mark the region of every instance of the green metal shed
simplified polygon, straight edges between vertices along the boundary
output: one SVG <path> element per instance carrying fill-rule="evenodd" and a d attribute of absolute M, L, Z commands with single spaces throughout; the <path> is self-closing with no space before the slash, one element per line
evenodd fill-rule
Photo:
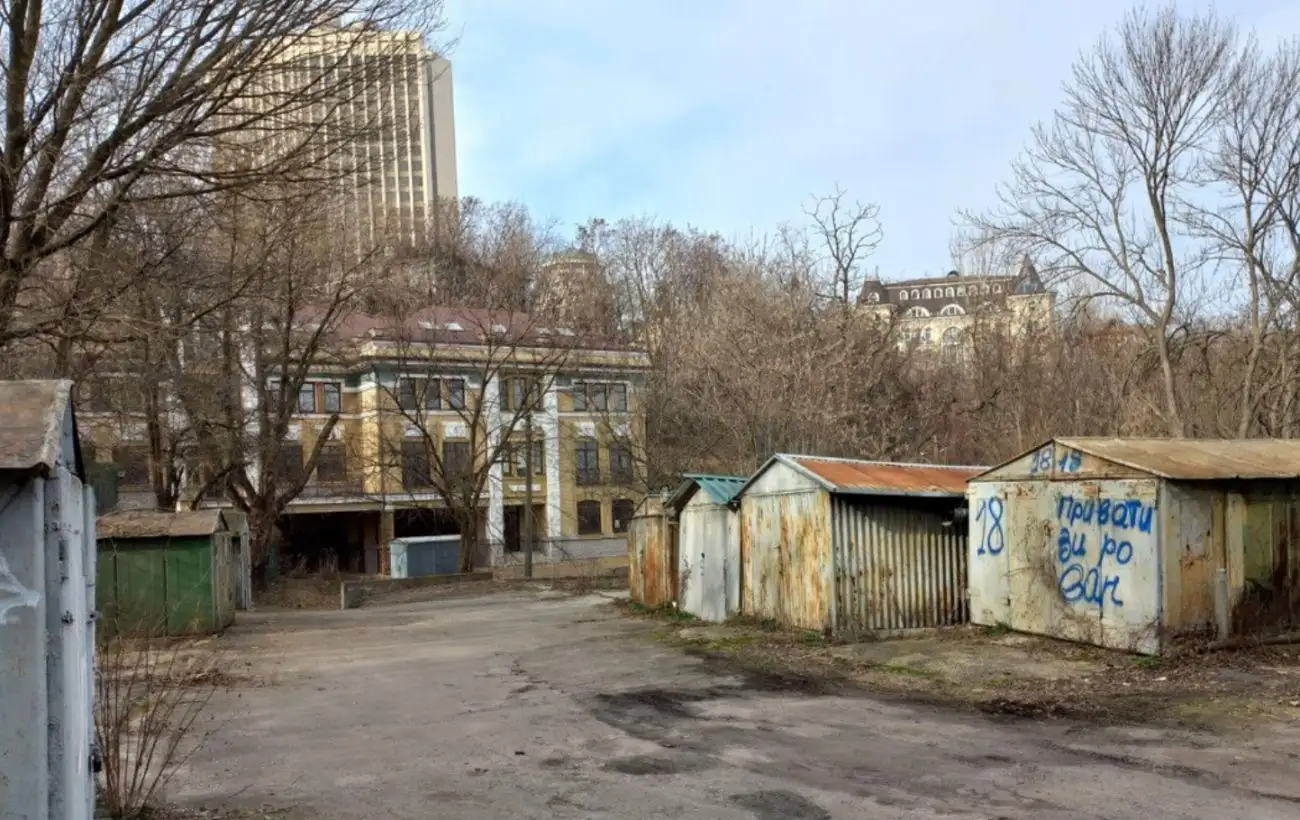
<path fill-rule="evenodd" d="M 237 564 L 232 547 L 231 526 L 220 509 L 184 512 L 146 511 L 117 511 L 97 519 L 98 548 L 97 604 L 103 618 L 101 628 L 111 634 L 152 635 L 208 634 L 218 632 L 233 623 L 235 617 Z"/>

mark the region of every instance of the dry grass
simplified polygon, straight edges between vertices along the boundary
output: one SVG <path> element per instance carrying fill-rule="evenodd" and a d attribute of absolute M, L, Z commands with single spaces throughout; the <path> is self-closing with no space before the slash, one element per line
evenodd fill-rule
<path fill-rule="evenodd" d="M 148 817 L 167 783 L 215 728 L 205 710 L 214 693 L 233 684 L 226 657 L 208 640 L 119 638 L 101 640 L 96 653 L 94 721 L 96 742 L 103 764 L 99 804 L 114 818 L 128 819 Z"/>
<path fill-rule="evenodd" d="M 971 627 L 942 630 L 918 636 L 853 643 L 825 639 L 819 632 L 780 629 L 770 622 L 741 621 L 715 626 L 679 621 L 668 611 L 650 611 L 620 602 L 622 612 L 663 621 L 658 638 L 745 672 L 801 678 L 825 686 L 867 690 L 885 695 L 1001 715 L 1081 719 L 1104 723 L 1162 723 L 1188 728 L 1233 729 L 1262 718 L 1300 722 L 1300 645 L 1264 646 L 1205 653 L 1202 647 L 1185 647 L 1162 658 L 1150 658 L 1049 639 Z"/>

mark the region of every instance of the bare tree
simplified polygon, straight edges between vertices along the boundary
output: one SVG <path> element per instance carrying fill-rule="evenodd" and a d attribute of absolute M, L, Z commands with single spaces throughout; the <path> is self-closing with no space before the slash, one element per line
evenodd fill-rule
<path fill-rule="evenodd" d="M 352 354 L 347 327 L 368 294 L 384 287 L 391 268 L 378 251 L 358 258 L 343 226 L 344 210 L 330 207 L 329 200 L 303 193 L 303 199 L 277 197 L 265 203 L 232 198 L 222 216 L 227 266 L 215 272 L 220 284 L 232 289 L 228 299 L 209 314 L 211 321 L 187 324 L 189 345 L 170 345 L 166 373 L 193 438 L 198 479 L 191 503 L 195 506 L 216 489 L 249 517 L 253 560 L 260 565 L 270 554 L 278 534 L 278 524 L 289 503 L 303 491 L 339 419 L 338 410 L 329 411 L 309 451 L 304 453 L 290 426 L 300 411 L 299 397 L 319 367 L 346 363 Z"/>
<path fill-rule="evenodd" d="M 502 535 L 487 528 L 487 503 L 494 486 L 500 491 L 503 471 L 532 473 L 519 476 L 531 487 L 533 476 L 544 474 L 546 459 L 559 456 L 546 450 L 543 432 L 531 422 L 581 338 L 542 326 L 535 317 L 509 310 L 456 308 L 423 308 L 392 313 L 379 319 L 371 355 L 396 371 L 380 381 L 386 417 L 378 467 L 387 476 L 394 466 L 400 476 L 402 493 L 434 493 L 461 533 L 461 570 L 469 572 Z M 523 535 L 533 543 L 541 521 L 535 521 L 531 534 Z"/>
<path fill-rule="evenodd" d="M 0 22 L 4 43 L 3 139 L 0 143 L 0 345 L 59 327 L 67 299 L 77 297 L 77 289 L 60 288 L 62 299 L 49 304 L 47 282 L 67 280 L 65 253 L 94 243 L 97 233 L 134 202 L 199 195 L 276 180 L 322 177 L 340 173 L 337 148 L 375 124 L 364 118 L 331 116 L 389 70 L 372 32 L 398 24 L 421 35 L 436 27 L 441 4 L 389 0 L 154 0 L 125 4 L 112 0 L 44 3 L 18 0 L 7 5 Z M 373 70 L 354 70 L 348 60 L 364 51 Z"/>
<path fill-rule="evenodd" d="M 832 296 L 843 304 L 851 304 L 861 288 L 864 278 L 861 268 L 867 258 L 876 250 L 883 236 L 879 220 L 879 205 L 848 200 L 846 192 L 838 186 L 831 194 L 815 197 L 805 207 L 805 213 L 820 244 L 824 261 L 829 269 L 825 276 L 830 280 Z"/>
<path fill-rule="evenodd" d="M 1222 119 L 1224 95 L 1236 70 L 1236 32 L 1210 14 L 1184 17 L 1171 7 L 1152 14 L 1136 10 L 1076 64 L 1065 88 L 1066 101 L 1050 123 L 1035 128 L 1031 148 L 1014 164 L 1012 180 L 1001 189 L 1002 209 L 987 215 L 967 215 L 971 227 L 986 241 L 1005 243 L 1034 257 L 1049 273 L 1086 282 L 1087 297 L 1122 307 L 1140 321 L 1160 365 L 1166 431 L 1178 437 L 1188 432 L 1176 372 L 1177 343 L 1207 263 L 1201 249 L 1180 241 L 1180 212 L 1199 189 L 1198 171 L 1206 147 Z"/>

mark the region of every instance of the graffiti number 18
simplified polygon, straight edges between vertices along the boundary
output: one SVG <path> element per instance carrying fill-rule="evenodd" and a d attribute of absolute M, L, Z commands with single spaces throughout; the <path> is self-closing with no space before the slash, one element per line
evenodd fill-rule
<path fill-rule="evenodd" d="M 981 524 L 978 550 L 977 555 L 999 555 L 1005 547 L 1005 537 L 1003 527 L 1004 502 L 1001 498 L 993 497 L 986 499 L 981 499 L 977 505 L 976 522 Z"/>

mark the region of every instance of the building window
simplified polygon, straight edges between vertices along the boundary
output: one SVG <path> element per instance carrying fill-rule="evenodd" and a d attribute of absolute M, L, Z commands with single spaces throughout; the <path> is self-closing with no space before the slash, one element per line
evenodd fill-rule
<path fill-rule="evenodd" d="M 443 380 L 447 393 L 447 400 L 449 409 L 456 410 L 464 410 L 466 405 L 465 402 L 465 380 L 457 378 Z"/>
<path fill-rule="evenodd" d="M 347 480 L 346 469 L 345 444 L 339 441 L 330 441 L 323 445 L 318 455 L 315 470 L 316 480 L 321 483 L 341 483 Z"/>
<path fill-rule="evenodd" d="M 944 295 L 948 298 L 953 298 L 955 295 L 955 291 L 953 287 L 946 287 Z"/>
<path fill-rule="evenodd" d="M 298 392 L 298 412 L 303 413 L 315 413 L 317 405 L 316 396 L 315 384 L 311 383 L 306 383 L 301 386 Z"/>
<path fill-rule="evenodd" d="M 949 304 L 942 308 L 939 315 L 946 316 L 957 316 L 964 315 L 965 313 L 964 309 L 958 305 L 954 304 Z"/>
<path fill-rule="evenodd" d="M 992 289 L 993 293 L 998 294 L 1002 293 L 1002 288 L 1001 284 L 995 284 Z"/>
<path fill-rule="evenodd" d="M 920 299 L 920 289 L 913 289 L 912 291 L 911 298 L 914 300 Z"/>
<path fill-rule="evenodd" d="M 610 468 L 611 480 L 618 484 L 630 484 L 633 479 L 633 455 L 630 446 L 624 443 L 612 443 L 609 447 Z"/>
<path fill-rule="evenodd" d="M 631 518 L 633 517 L 635 505 L 630 499 L 617 499 L 612 502 L 612 529 L 614 533 L 627 533 Z"/>
<path fill-rule="evenodd" d="M 580 485 L 591 485 L 600 483 L 598 455 L 598 445 L 595 439 L 584 439 L 577 442 L 575 452 L 576 483 Z"/>
<path fill-rule="evenodd" d="M 526 449 L 525 442 L 510 442 L 506 447 L 502 461 L 504 475 L 523 478 L 528 476 L 527 465 L 525 455 Z M 537 476 L 544 475 L 545 470 L 544 453 L 544 442 L 536 439 L 533 443 L 532 464 L 532 475 Z"/>
<path fill-rule="evenodd" d="M 149 472 L 149 454 L 147 448 L 139 446 L 124 446 L 115 448 L 113 453 L 114 461 L 119 469 L 120 484 L 125 487 L 146 487 L 151 484 Z"/>
<path fill-rule="evenodd" d="M 400 409 L 411 411 L 418 409 L 419 404 L 416 389 L 416 383 L 415 379 L 403 378 L 398 380 L 398 404 Z"/>
<path fill-rule="evenodd" d="M 433 486 L 432 473 L 430 466 L 430 458 L 426 440 L 420 439 L 403 440 L 401 447 L 403 488 L 407 490 L 426 488 Z"/>
<path fill-rule="evenodd" d="M 623 383 L 585 382 L 575 382 L 572 389 L 574 411 L 606 412 L 604 411 L 626 412 L 628 408 L 628 386 Z"/>
<path fill-rule="evenodd" d="M 930 313 L 926 308 L 919 306 L 915 306 L 908 309 L 906 313 L 906 316 L 914 318 L 922 318 L 929 317 Z"/>
<path fill-rule="evenodd" d="M 922 291 L 922 297 L 925 299 L 931 299 L 931 291 L 928 287 Z"/>
<path fill-rule="evenodd" d="M 985 295 L 989 294 L 990 290 L 989 285 L 983 284 L 981 287 L 981 293 Z"/>
<path fill-rule="evenodd" d="M 470 476 L 472 469 L 472 463 L 469 442 L 465 441 L 445 440 L 442 445 L 442 465 L 445 478 L 449 481 L 461 481 L 466 479 Z"/>
<path fill-rule="evenodd" d="M 596 535 L 602 533 L 601 509 L 601 503 L 595 500 L 586 500 L 577 502 L 578 535 Z"/>
<path fill-rule="evenodd" d="M 965 296 L 966 292 L 965 286 L 958 286 L 956 289 L 956 295 L 960 297 Z"/>
<path fill-rule="evenodd" d="M 902 302 L 908 300 L 908 294 L 906 290 L 899 291 L 898 301 Z"/>
<path fill-rule="evenodd" d="M 868 297 L 868 302 L 875 303 L 880 301 L 880 293 L 871 293 Z"/>
<path fill-rule="evenodd" d="M 540 390 L 537 381 L 531 377 L 508 377 L 505 381 L 505 409 L 511 411 L 518 411 L 526 409 L 540 410 Z"/>
<path fill-rule="evenodd" d="M 303 468 L 303 452 L 301 443 L 286 441 L 281 443 L 276 455 L 275 470 L 278 480 L 288 485 L 296 484 L 301 480 Z"/>
<path fill-rule="evenodd" d="M 415 411 L 421 409 L 428 411 L 436 411 L 444 409 L 444 392 L 446 408 L 456 410 L 465 409 L 465 384 L 463 379 L 431 379 L 401 378 L 398 384 L 398 404 L 403 411 Z"/>
<path fill-rule="evenodd" d="M 961 329 L 954 327 L 950 327 L 945 330 L 940 341 L 945 348 L 952 348 L 959 347 L 962 343 L 963 335 Z"/>
<path fill-rule="evenodd" d="M 337 382 L 330 382 L 321 384 L 322 402 L 325 413 L 336 413 L 341 412 L 341 384 Z"/>

